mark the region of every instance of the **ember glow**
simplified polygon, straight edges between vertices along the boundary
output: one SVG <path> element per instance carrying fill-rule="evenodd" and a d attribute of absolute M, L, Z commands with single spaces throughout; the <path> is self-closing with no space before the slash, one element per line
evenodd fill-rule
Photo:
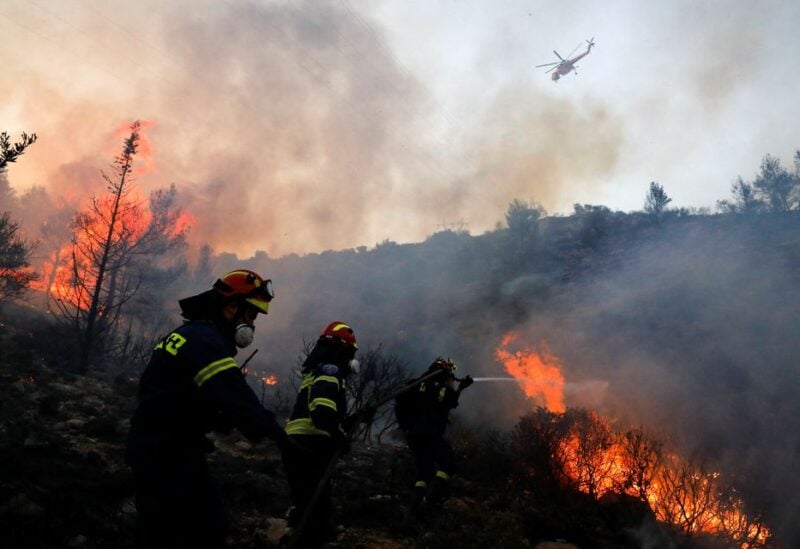
<path fill-rule="evenodd" d="M 517 379 L 522 389 L 529 398 L 539 401 L 543 401 L 546 408 L 552 411 L 561 412 L 565 410 L 564 397 L 564 379 L 557 360 L 546 348 L 540 353 L 524 348 L 511 351 L 508 347 L 518 339 L 519 333 L 511 332 L 503 337 L 500 345 L 495 352 L 496 358 L 502 363 L 509 374 Z"/>
<path fill-rule="evenodd" d="M 267 385 L 276 385 L 278 382 L 277 377 L 274 375 L 270 374 L 262 377 L 262 382 Z"/>

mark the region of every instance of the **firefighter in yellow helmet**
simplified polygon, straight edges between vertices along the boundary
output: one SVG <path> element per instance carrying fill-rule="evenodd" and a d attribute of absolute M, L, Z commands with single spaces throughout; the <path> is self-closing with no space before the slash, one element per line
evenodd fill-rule
<path fill-rule="evenodd" d="M 399 427 L 405 433 L 409 447 L 414 456 L 416 473 L 412 510 L 417 511 L 424 501 L 434 505 L 442 502 L 449 494 L 449 483 L 454 467 L 453 453 L 449 444 L 444 438 L 449 412 L 458 406 L 460 393 L 474 382 L 470 376 L 466 376 L 455 386 L 455 363 L 449 358 L 437 357 L 421 377 L 434 375 L 419 383 L 418 387 L 396 397 L 395 412 Z"/>
<path fill-rule="evenodd" d="M 309 548 L 318 547 L 336 537 L 331 510 L 329 481 L 325 479 L 323 490 L 311 509 L 307 510 L 316 490 L 337 450 L 341 450 L 348 443 L 342 425 L 347 413 L 346 389 L 346 379 L 349 374 L 358 372 L 358 361 L 354 359 L 358 347 L 353 330 L 345 323 L 337 321 L 326 326 L 300 369 L 303 376 L 294 407 L 286 427 L 287 435 L 296 443 L 283 447 L 283 462 L 290 488 L 291 504 L 288 520 L 293 537 L 292 544 L 297 547 Z M 302 533 L 296 530 L 302 519 L 303 523 Z"/>
<path fill-rule="evenodd" d="M 208 471 L 205 455 L 215 448 L 206 436 L 220 421 L 235 427 L 252 442 L 268 437 L 282 445 L 289 442 L 284 430 L 276 421 L 273 413 L 263 408 L 258 398 L 247 383 L 236 359 L 237 350 L 252 343 L 256 316 L 267 313 L 273 297 L 272 282 L 249 270 L 239 269 L 228 273 L 216 281 L 211 290 L 178 301 L 185 322 L 157 342 L 140 381 L 137 407 L 132 418 L 126 458 L 134 473 L 137 514 L 136 546 L 151 548 L 223 548 L 226 529 L 223 510 L 215 483 Z"/>

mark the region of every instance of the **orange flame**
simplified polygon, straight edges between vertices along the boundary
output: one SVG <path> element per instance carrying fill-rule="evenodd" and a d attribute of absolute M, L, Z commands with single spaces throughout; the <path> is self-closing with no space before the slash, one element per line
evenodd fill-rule
<path fill-rule="evenodd" d="M 539 353 L 526 349 L 511 351 L 506 348 L 519 337 L 519 333 L 511 332 L 503 337 L 500 345 L 495 352 L 496 358 L 502 363 L 509 374 L 519 380 L 520 385 L 527 396 L 532 399 L 539 401 L 543 400 L 546 408 L 556 412 L 563 412 L 565 408 L 563 391 L 564 381 L 557 358 L 548 351 L 546 347 Z"/>
<path fill-rule="evenodd" d="M 510 351 L 507 347 L 518 338 L 519 334 L 512 332 L 504 336 L 495 353 L 509 374 L 517 379 L 528 397 L 537 401 L 543 400 L 547 409 L 570 419 L 570 430 L 559 442 L 556 456 L 567 483 L 598 499 L 607 494 L 623 493 L 646 502 L 660 521 L 673 524 L 689 534 L 705 533 L 724 536 L 743 549 L 766 546 L 773 535 L 760 519 L 747 516 L 744 502 L 739 498 L 724 495 L 718 473 L 689 463 L 675 455 L 656 451 L 659 445 L 632 431 L 623 435 L 615 431 L 609 421 L 594 412 L 583 413 L 566 410 L 563 394 L 564 380 L 558 359 L 546 349 L 538 354 L 526 348 Z"/>
<path fill-rule="evenodd" d="M 54 255 L 52 260 L 46 263 L 42 269 L 43 275 L 38 288 L 49 292 L 52 297 L 80 309 L 88 309 L 89 304 L 84 302 L 86 297 L 85 292 L 76 291 L 71 261 L 77 261 L 77 271 L 87 278 L 84 281 L 84 286 L 92 287 L 95 282 L 92 276 L 93 269 L 92 258 L 80 253 L 73 256 L 75 245 L 71 243 L 66 245 Z M 141 210 L 120 210 L 120 219 L 117 225 L 117 232 L 125 231 L 129 240 L 133 241 L 137 240 L 147 231 L 150 220 L 150 215 L 142 215 Z M 77 245 L 88 244 L 90 240 L 103 239 L 108 229 L 104 219 L 98 215 L 90 219 L 91 223 L 82 230 L 74 233 L 73 236 L 82 239 Z M 111 206 L 110 202 L 100 202 L 99 207 L 107 213 Z"/>
<path fill-rule="evenodd" d="M 186 232 L 190 227 L 196 224 L 196 217 L 191 214 L 187 212 L 181 212 L 175 223 L 172 231 L 167 236 L 171 238 L 176 237 L 182 233 Z"/>
<path fill-rule="evenodd" d="M 269 385 L 276 385 L 278 382 L 277 377 L 274 375 L 270 374 L 261 378 L 264 384 Z"/>
<path fill-rule="evenodd" d="M 657 463 L 646 464 L 623 442 L 624 438 L 612 431 L 608 421 L 591 412 L 591 428 L 576 427 L 560 445 L 560 455 L 564 473 L 579 490 L 599 498 L 606 494 L 622 493 L 639 498 L 646 502 L 660 521 L 675 525 L 689 534 L 705 533 L 724 536 L 738 544 L 743 549 L 763 546 L 771 539 L 771 531 L 759 520 L 748 517 L 743 500 L 724 497 L 720 482 L 720 473 L 690 464 L 673 454 L 667 454 Z M 646 469 L 650 477 L 641 476 Z"/>
<path fill-rule="evenodd" d="M 100 216 L 85 217 L 91 224 L 72 234 L 81 240 L 76 243 L 68 243 L 54 253 L 43 264 L 41 268 L 42 276 L 30 285 L 33 289 L 48 293 L 50 297 L 80 309 L 88 309 L 88 303 L 84 303 L 86 297 L 84 292 L 76 290 L 75 271 L 72 271 L 73 251 L 92 241 L 104 239 L 109 228 L 103 218 L 108 219 L 111 206 L 111 202 L 101 198 L 93 204 L 102 212 Z M 134 207 L 124 208 L 119 211 L 115 239 L 121 238 L 123 231 L 127 240 L 131 242 L 138 241 L 150 228 L 152 217 L 146 207 L 147 202 L 133 199 Z M 136 173 L 147 173 L 155 171 L 155 163 L 153 159 L 152 147 L 143 130 L 154 126 L 156 122 L 143 120 L 140 128 L 138 149 L 136 155 Z M 193 215 L 182 211 L 162 236 L 169 238 L 174 238 L 185 232 L 196 221 Z M 92 278 L 92 258 L 83 256 L 79 253 L 74 256 L 76 270 L 82 277 L 86 277 L 82 282 L 83 286 L 91 288 L 95 282 Z M 113 135 L 115 149 L 120 141 L 127 138 L 131 130 L 131 124 L 127 122 L 120 125 Z M 65 207 L 77 207 L 74 197 L 65 203 Z M 90 198 L 86 196 L 83 200 L 89 203 Z"/>
<path fill-rule="evenodd" d="M 69 243 L 51 255 L 50 259 L 43 264 L 39 280 L 31 283 L 33 289 L 49 293 L 51 297 L 81 309 L 86 309 L 88 304 L 82 303 L 79 295 L 75 292 L 74 277 L 71 268 L 73 245 Z M 138 240 L 148 229 L 152 218 L 148 213 L 140 212 L 136 214 L 123 212 L 119 227 L 128 232 L 128 238 L 132 241 Z M 186 212 L 181 212 L 175 223 L 164 236 L 168 238 L 174 238 L 184 232 L 194 223 L 195 219 L 192 215 Z M 87 231 L 83 231 L 74 235 L 82 239 L 78 244 L 96 235 L 102 235 L 108 228 L 103 220 L 96 217 Z M 92 270 L 91 259 L 77 255 L 78 271 L 87 275 Z M 90 287 L 95 283 L 89 276 L 85 282 Z"/>

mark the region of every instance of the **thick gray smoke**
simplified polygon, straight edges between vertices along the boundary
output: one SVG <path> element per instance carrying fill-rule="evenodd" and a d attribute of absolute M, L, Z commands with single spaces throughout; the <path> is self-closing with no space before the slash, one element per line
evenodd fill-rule
<path fill-rule="evenodd" d="M 326 323 L 338 319 L 352 324 L 364 349 L 381 345 L 407 362 L 410 374 L 421 373 L 437 355 L 452 356 L 459 366 L 459 375 L 508 376 L 494 355 L 504 333 L 519 331 L 518 347 L 541 350 L 545 344 L 559 361 L 565 380 L 565 405 L 589 407 L 624 426 L 642 426 L 675 448 L 686 460 L 702 459 L 739 483 L 740 492 L 754 511 L 764 510 L 783 540 L 797 540 L 798 533 L 792 524 L 798 510 L 797 452 L 800 441 L 797 367 L 800 294 L 797 276 L 796 215 L 751 217 L 699 216 L 674 220 L 661 226 L 637 225 L 633 217 L 610 232 L 610 242 L 592 247 L 596 257 L 575 264 L 571 258 L 591 253 L 580 244 L 588 233 L 576 217 L 545 220 L 527 266 L 522 264 L 506 230 L 477 237 L 443 232 L 419 245 L 384 245 L 376 249 L 253 261 L 248 264 L 274 278 L 278 295 L 268 316 L 259 326 L 262 365 L 284 380 L 301 349 L 301 340 L 312 341 Z M 508 430 L 540 401 L 530 401 L 514 383 L 479 383 L 464 394 L 459 417 Z M 560 246 L 561 260 L 552 258 Z"/>
<path fill-rule="evenodd" d="M 512 199 L 535 199 L 552 211 L 563 211 L 574 201 L 592 201 L 623 185 L 662 180 L 674 167 L 675 154 L 697 160 L 690 168 L 736 173 L 684 135 L 690 131 L 735 134 L 715 124 L 730 124 L 730 106 L 756 90 L 763 68 L 748 51 L 771 44 L 768 39 L 778 17 L 758 11 L 759 25 L 751 25 L 751 8 L 726 9 L 728 16 L 709 29 L 676 8 L 633 8 L 628 42 L 620 44 L 614 23 L 583 9 L 575 25 L 609 25 L 602 53 L 585 61 L 595 67 L 560 88 L 532 69 L 532 45 L 516 43 L 513 34 L 473 43 L 464 37 L 477 65 L 462 81 L 468 87 L 455 98 L 438 96 L 440 79 L 409 63 L 421 46 L 397 51 L 418 29 L 389 28 L 377 5 L 374 12 L 345 2 L 186 1 L 165 3 L 81 2 L 74 5 L 30 5 L 14 0 L 4 6 L 0 22 L 26 57 L 6 59 L 0 89 L 6 100 L 0 111 L 41 137 L 9 178 L 19 193 L 36 184 L 71 200 L 104 189 L 99 174 L 117 153 L 121 139 L 114 130 L 134 118 L 149 121 L 144 133 L 150 143 L 147 173 L 140 176 L 142 195 L 175 182 L 187 210 L 197 219 L 190 240 L 247 256 L 260 249 L 274 255 L 373 245 L 385 239 L 420 241 L 442 224 L 464 220 L 475 234 L 492 227 Z M 521 25 L 513 10 L 520 9 L 530 31 L 559 21 L 553 9 L 520 5 L 498 14 Z M 454 51 L 436 50 L 429 67 L 448 66 Z M 656 75 L 667 84 L 686 78 L 686 86 L 676 98 L 671 85 L 653 86 Z M 555 37 L 537 35 L 535 46 L 548 54 Z M 786 131 L 747 110 L 771 135 Z M 468 18 L 478 6 L 441 12 Z M 695 7 L 705 19 L 716 7 Z M 680 205 L 698 201 L 686 192 Z M 766 151 L 759 144 L 751 162 Z M 670 40 L 676 50 L 661 47 Z"/>
<path fill-rule="evenodd" d="M 654 429 L 677 446 L 686 458 L 704 458 L 732 477 L 741 475 L 745 499 L 757 509 L 768 509 L 782 535 L 797 541 L 800 534 L 792 524 L 800 508 L 797 449 L 800 445 L 800 372 L 797 367 L 800 294 L 797 266 L 797 246 L 792 235 L 797 229 L 796 215 L 760 219 L 706 218 L 687 221 L 634 247 L 623 246 L 613 267 L 590 277 L 543 311 L 531 310 L 526 332 L 531 338 L 545 338 L 564 362 L 567 380 L 591 380 L 607 383 L 606 395 L 591 406 L 608 417 Z"/>
<path fill-rule="evenodd" d="M 459 122 L 459 138 L 443 137 L 443 123 L 429 88 L 404 66 L 392 50 L 380 23 L 343 2 L 189 2 L 126 6 L 124 25 L 113 4 L 86 2 L 70 12 L 58 6 L 33 10 L 11 3 L 5 20 L 25 46 L 43 52 L 13 69 L 17 81 L 1 88 L 41 139 L 9 177 L 20 193 L 37 184 L 72 203 L 104 190 L 100 175 L 118 151 L 123 136 L 117 129 L 135 119 L 145 120 L 143 136 L 148 145 L 139 155 L 146 168 L 138 177 L 142 195 L 175 182 L 184 207 L 196 220 L 189 237 L 192 243 L 247 255 L 263 249 L 271 255 L 372 245 L 385 239 L 422 240 L 441 224 L 463 219 L 476 231 L 493 226 L 513 197 L 540 196 L 542 200 L 562 199 L 573 186 L 585 187 L 589 173 L 605 173 L 616 164 L 620 136 L 613 116 L 598 103 L 574 110 L 570 102 L 533 94 L 515 82 Z M 601 148 L 585 128 L 589 125 L 605 135 Z"/>

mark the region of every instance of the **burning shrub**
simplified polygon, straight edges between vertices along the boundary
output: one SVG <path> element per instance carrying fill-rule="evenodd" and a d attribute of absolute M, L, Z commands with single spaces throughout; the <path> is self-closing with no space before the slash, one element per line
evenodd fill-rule
<path fill-rule="evenodd" d="M 548 492 L 558 491 L 565 482 L 564 476 L 565 466 L 560 460 L 561 453 L 559 447 L 566 434 L 563 414 L 551 412 L 541 407 L 521 418 L 511 435 L 511 444 L 512 454 L 518 458 L 511 480 L 524 490 L 533 489 L 540 490 L 544 489 Z"/>
<path fill-rule="evenodd" d="M 662 443 L 651 438 L 640 430 L 615 431 L 609 422 L 592 412 L 580 409 L 569 409 L 564 412 L 552 412 L 540 407 L 534 412 L 522 417 L 512 436 L 512 453 L 519 457 L 512 479 L 525 494 L 538 492 L 546 497 L 532 497 L 528 499 L 541 503 L 549 498 L 574 498 L 575 491 L 587 494 L 591 499 L 614 503 L 613 508 L 618 510 L 625 498 L 635 498 L 626 506 L 631 507 L 636 500 L 645 503 L 655 518 L 680 530 L 687 537 L 712 539 L 747 548 L 768 546 L 772 536 L 759 515 L 748 516 L 743 502 L 733 489 L 723 485 L 719 474 L 702 461 L 688 461 L 665 451 Z M 647 513 L 636 512 L 629 516 L 634 520 L 645 520 Z M 559 516 L 557 522 L 563 523 L 567 518 Z M 619 517 L 619 513 L 615 511 L 612 523 Z"/>
<path fill-rule="evenodd" d="M 571 486 L 595 498 L 612 489 L 622 469 L 622 465 L 618 452 L 613 451 L 617 440 L 608 423 L 592 412 L 580 409 L 568 409 L 561 417 L 568 435 L 556 446 L 560 463 L 564 469 L 562 477 Z"/>

